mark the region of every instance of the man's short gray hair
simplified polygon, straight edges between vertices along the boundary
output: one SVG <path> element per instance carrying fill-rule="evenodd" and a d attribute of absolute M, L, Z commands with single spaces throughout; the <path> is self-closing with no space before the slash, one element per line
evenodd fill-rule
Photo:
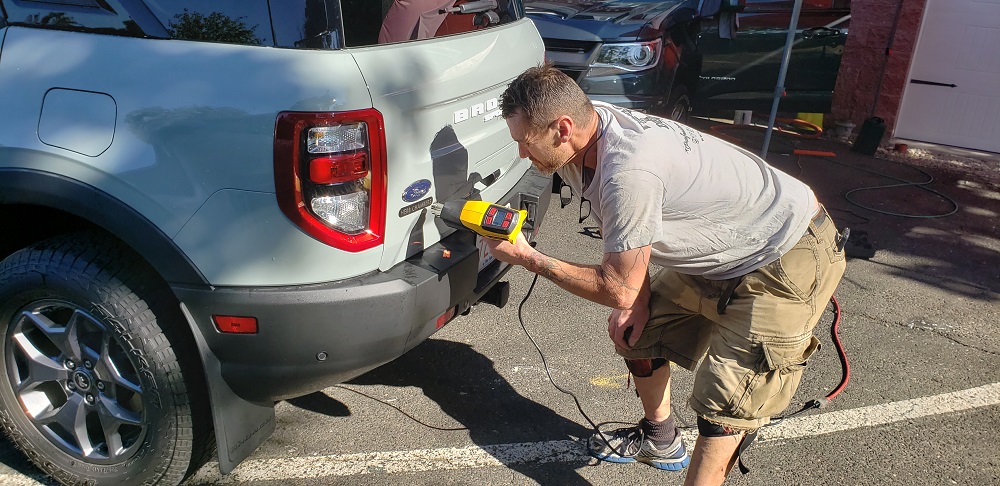
<path fill-rule="evenodd" d="M 584 125 L 590 122 L 594 109 L 590 100 L 574 80 L 548 63 L 527 69 L 511 82 L 500 98 L 501 114 L 505 119 L 511 117 L 520 109 L 530 127 L 537 130 L 543 128 L 562 115 L 567 115 L 578 124 Z"/>

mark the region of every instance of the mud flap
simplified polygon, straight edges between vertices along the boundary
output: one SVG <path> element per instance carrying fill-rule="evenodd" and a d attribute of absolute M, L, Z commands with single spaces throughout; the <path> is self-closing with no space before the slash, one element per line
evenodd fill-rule
<path fill-rule="evenodd" d="M 209 348 L 186 306 L 181 302 L 180 307 L 192 330 L 203 364 L 207 382 L 217 446 L 217 453 L 220 473 L 225 475 L 230 473 L 272 435 L 276 427 L 274 405 L 252 403 L 241 398 L 235 394 L 224 380 L 221 373 L 221 364 Z"/>

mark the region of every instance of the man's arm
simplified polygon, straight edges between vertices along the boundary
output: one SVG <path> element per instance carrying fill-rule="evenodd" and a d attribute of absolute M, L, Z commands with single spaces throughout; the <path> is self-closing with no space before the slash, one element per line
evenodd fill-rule
<path fill-rule="evenodd" d="M 519 265 L 552 281 L 565 290 L 588 300 L 617 309 L 632 309 L 640 299 L 643 306 L 648 305 L 648 272 L 650 256 L 650 245 L 615 253 L 605 253 L 601 265 L 588 265 L 566 262 L 543 254 L 528 244 L 522 237 L 518 237 L 514 245 L 504 241 L 495 240 L 489 241 L 490 250 L 497 259 L 509 263 Z"/>
<path fill-rule="evenodd" d="M 543 254 L 535 249 L 519 236 L 513 246 L 506 241 L 494 240 L 487 241 L 495 258 L 508 263 L 519 265 L 552 281 L 565 290 L 591 301 L 614 308 L 608 320 L 608 334 L 616 346 L 627 349 L 636 343 L 646 324 L 649 314 L 650 289 L 648 271 L 650 256 L 650 245 L 615 253 L 605 253 L 601 265 L 586 265 L 566 262 Z M 627 329 L 632 329 L 629 335 L 625 336 Z"/>

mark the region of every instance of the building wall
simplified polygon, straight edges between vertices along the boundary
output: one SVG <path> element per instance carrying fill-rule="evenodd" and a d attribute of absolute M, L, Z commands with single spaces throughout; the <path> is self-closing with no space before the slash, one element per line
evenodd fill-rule
<path fill-rule="evenodd" d="M 885 120 L 886 126 L 885 140 L 892 136 L 896 121 L 925 6 L 927 0 L 852 0 L 850 27 L 842 58 L 842 62 L 834 92 L 830 122 L 852 122 L 856 124 L 855 135 L 865 119 L 874 115 Z M 887 55 L 886 51 L 891 45 L 891 52 Z"/>

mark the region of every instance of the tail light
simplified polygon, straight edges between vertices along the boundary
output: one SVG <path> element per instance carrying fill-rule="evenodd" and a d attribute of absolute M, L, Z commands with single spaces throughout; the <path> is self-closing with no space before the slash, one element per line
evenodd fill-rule
<path fill-rule="evenodd" d="M 274 166 L 277 198 L 280 209 L 293 223 L 318 240 L 340 249 L 353 252 L 362 251 L 382 244 L 385 224 L 386 168 L 384 126 L 381 114 L 373 109 L 328 113 L 282 112 L 276 120 Z"/>

